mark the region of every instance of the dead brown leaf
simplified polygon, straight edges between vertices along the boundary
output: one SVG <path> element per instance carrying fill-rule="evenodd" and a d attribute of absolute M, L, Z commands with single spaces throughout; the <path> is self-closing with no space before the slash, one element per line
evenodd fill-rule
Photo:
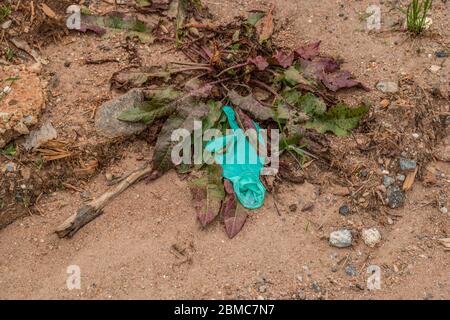
<path fill-rule="evenodd" d="M 36 152 L 40 153 L 42 157 L 45 161 L 52 161 L 70 157 L 74 154 L 66 149 L 66 144 L 63 142 L 55 140 L 52 140 L 47 142 L 42 146 L 38 149 L 36 149 Z"/>
<path fill-rule="evenodd" d="M 94 174 L 98 165 L 98 160 L 94 159 L 88 161 L 87 162 L 82 164 L 80 168 L 75 168 L 74 170 L 74 174 L 77 176 L 84 176 Z"/>
<path fill-rule="evenodd" d="M 442 238 L 444 239 L 439 239 L 439 241 L 446 249 L 450 249 L 450 238 Z"/>
<path fill-rule="evenodd" d="M 409 173 L 406 178 L 403 184 L 403 190 L 410 190 L 415 180 L 416 175 L 418 171 L 418 167 L 416 167 L 416 169 L 412 172 Z"/>
<path fill-rule="evenodd" d="M 47 4 L 43 3 L 42 2 L 41 7 L 42 9 L 45 15 L 46 15 L 50 18 L 54 19 L 58 16 L 56 14 Z"/>
<path fill-rule="evenodd" d="M 345 187 L 337 185 L 332 185 L 331 188 L 331 192 L 333 195 L 342 196 L 346 196 L 350 194 L 350 191 L 348 187 Z"/>
<path fill-rule="evenodd" d="M 255 26 L 257 31 L 258 36 L 258 40 L 261 44 L 262 43 L 268 40 L 272 36 L 274 29 L 273 12 L 274 6 L 272 6 L 269 10 L 266 16 L 259 21 Z"/>

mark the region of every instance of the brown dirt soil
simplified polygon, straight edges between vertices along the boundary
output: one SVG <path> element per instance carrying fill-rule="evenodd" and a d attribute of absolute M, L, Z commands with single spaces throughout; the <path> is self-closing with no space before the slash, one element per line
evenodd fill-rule
<path fill-rule="evenodd" d="M 176 299 L 450 299 L 450 255 L 437 240 L 450 236 L 450 214 L 441 212 L 437 203 L 449 203 L 450 163 L 435 161 L 435 149 L 448 133 L 448 58 L 436 58 L 434 52 L 449 48 L 448 5 L 445 1 L 435 1 L 432 13 L 433 23 L 431 30 L 424 37 L 412 38 L 402 31 L 391 31 L 401 15 L 393 6 L 404 5 L 405 1 L 379 2 L 382 12 L 382 32 L 367 34 L 361 18 L 371 1 L 306 1 L 285 0 L 276 2 L 275 18 L 278 26 L 274 38 L 278 45 L 293 48 L 308 41 L 321 39 L 324 54 L 342 57 L 346 69 L 373 90 L 367 92 L 350 90 L 339 94 L 340 98 L 353 105 L 365 100 L 372 102 L 371 113 L 364 124 L 349 138 L 329 137 L 330 153 L 335 161 L 330 168 L 314 163 L 306 169 L 304 184 L 282 183 L 274 195 L 267 195 L 263 208 L 252 211 L 242 231 L 232 241 L 225 235 L 223 222 L 217 221 L 202 230 L 191 202 L 187 176 L 172 171 L 152 183 L 141 182 L 131 187 L 109 204 L 102 215 L 84 227 L 72 239 L 59 239 L 54 232 L 56 227 L 84 203 L 80 195 L 100 196 L 107 188 L 105 173 L 119 175 L 133 170 L 151 157 L 151 131 L 129 141 L 110 142 L 96 135 L 93 123 L 96 107 L 120 94 L 110 90 L 110 76 L 139 57 L 143 66 L 184 59 L 168 43 L 131 46 L 119 34 L 101 38 L 93 34 L 73 33 L 42 46 L 39 54 L 48 61 L 40 76 L 45 85 L 47 101 L 40 121 L 51 121 L 65 145 L 76 157 L 47 163 L 39 172 L 40 177 L 50 177 L 41 186 L 47 193 L 36 197 L 35 210 L 23 210 L 28 214 L 0 230 L 0 299 Z M 390 209 L 377 202 L 377 191 L 382 179 L 381 167 L 395 174 L 399 155 L 418 159 L 419 174 L 401 209 Z M 226 23 L 252 9 L 267 9 L 271 2 L 239 0 L 208 1 L 207 4 L 218 23 Z M 353 246 L 345 249 L 332 248 L 328 242 L 329 233 L 340 228 L 349 228 L 354 236 Z M 375 248 L 367 247 L 361 238 L 362 228 L 378 227 L 383 239 Z M 81 270 L 81 290 L 67 290 L 67 268 L 77 264 Z M 381 290 L 367 290 L 368 265 L 381 267 Z M 400 81 L 400 93 L 385 94 L 375 89 L 377 81 Z M 40 154 L 27 155 L 19 149 L 20 165 L 31 167 Z M 95 66 L 84 64 L 87 59 L 116 58 L 120 61 Z M 93 11 L 107 12 L 111 7 L 103 1 L 91 1 Z M 350 196 L 336 196 L 336 185 L 345 186 L 355 192 Z M 344 217 L 337 212 L 342 204 L 350 205 L 351 213 Z M 97 161 L 92 171 L 77 173 L 93 160 Z M 442 66 L 438 74 L 429 70 L 431 65 Z M 345 272 L 349 265 L 357 273 L 353 277 Z M 9 160 L 0 155 L 0 169 Z M 385 108 L 379 103 L 387 98 L 390 107 Z M 360 176 L 362 170 L 368 171 L 367 179 Z M 52 6 L 58 13 L 65 9 Z"/>

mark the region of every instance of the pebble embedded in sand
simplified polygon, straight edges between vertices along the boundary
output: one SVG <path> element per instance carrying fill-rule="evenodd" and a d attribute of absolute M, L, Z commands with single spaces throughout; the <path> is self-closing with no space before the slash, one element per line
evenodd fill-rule
<path fill-rule="evenodd" d="M 372 228 L 368 229 L 363 229 L 362 232 L 362 238 L 365 244 L 370 247 L 373 247 L 381 241 L 381 234 L 377 228 Z"/>
<path fill-rule="evenodd" d="M 346 229 L 342 229 L 342 230 L 335 231 L 330 233 L 329 241 L 331 245 L 335 247 L 342 248 L 348 247 L 352 245 L 352 235 L 350 231 Z"/>

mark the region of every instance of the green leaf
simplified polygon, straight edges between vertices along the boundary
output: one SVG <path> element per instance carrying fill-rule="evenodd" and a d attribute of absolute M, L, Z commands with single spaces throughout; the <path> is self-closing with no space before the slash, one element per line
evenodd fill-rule
<path fill-rule="evenodd" d="M 171 154 L 174 144 L 171 139 L 172 132 L 177 129 L 182 127 L 185 119 L 174 113 L 172 116 L 168 118 L 164 124 L 158 137 L 156 142 L 155 147 L 153 158 L 153 171 L 156 171 L 162 174 L 167 171 L 174 167 L 174 165 L 171 159 Z"/>
<path fill-rule="evenodd" d="M 237 106 L 242 110 L 249 113 L 253 118 L 255 120 L 265 121 L 271 119 L 275 120 L 284 121 L 289 118 L 289 111 L 284 105 L 278 106 L 277 110 L 267 107 L 263 105 L 250 94 L 250 95 L 244 97 L 238 94 L 236 91 L 233 90 L 228 93 L 228 96 L 233 104 Z"/>
<path fill-rule="evenodd" d="M 151 113 L 139 108 L 134 107 L 121 113 L 117 118 L 118 120 L 130 122 L 138 122 L 143 121 L 144 117 L 148 116 Z"/>
<path fill-rule="evenodd" d="M 146 111 L 154 110 L 162 107 L 170 103 L 175 100 L 180 96 L 179 92 L 170 87 L 169 88 L 149 91 L 146 92 L 145 96 L 145 100 L 143 104 L 139 107 Z"/>
<path fill-rule="evenodd" d="M 176 167 L 176 171 L 180 174 L 185 174 L 189 173 L 193 171 L 193 166 L 188 164 L 182 163 Z"/>
<path fill-rule="evenodd" d="M 224 186 L 222 180 L 222 168 L 218 165 L 211 165 L 207 167 L 208 175 L 208 182 L 206 192 L 206 208 L 202 211 L 198 212 L 198 218 L 203 226 L 204 227 L 214 220 L 219 213 L 221 208 L 222 202 L 225 196 Z"/>
<path fill-rule="evenodd" d="M 124 69 L 113 74 L 111 81 L 112 86 L 119 89 L 124 90 L 128 90 L 132 88 L 144 86 L 145 83 L 152 79 L 161 79 L 164 81 L 170 80 L 171 74 L 169 71 L 165 71 L 158 67 L 151 67 L 149 68 L 142 68 Z"/>
<path fill-rule="evenodd" d="M 12 11 L 11 7 L 7 5 L 1 5 L 0 8 L 0 22 L 2 22 L 11 15 Z"/>
<path fill-rule="evenodd" d="M 187 15 L 188 5 L 189 0 L 178 0 L 178 6 L 176 24 L 176 46 L 179 47 L 181 43 L 181 38 L 183 33 L 184 23 L 186 19 Z"/>
<path fill-rule="evenodd" d="M 136 0 L 136 4 L 139 6 L 150 6 L 152 2 L 149 0 Z"/>
<path fill-rule="evenodd" d="M 247 20 L 247 24 L 254 26 L 256 25 L 258 21 L 262 19 L 265 15 L 265 13 L 263 12 L 255 12 L 250 14 Z"/>
<path fill-rule="evenodd" d="M 303 157 L 305 156 L 305 153 L 302 148 L 305 146 L 299 146 L 291 144 L 289 144 L 288 146 L 287 144 L 286 150 L 289 150 L 295 152 L 298 156 Z"/>
<path fill-rule="evenodd" d="M 127 22 L 122 18 L 118 16 L 110 16 L 105 19 L 105 25 L 110 28 L 117 29 L 126 29 L 127 27 Z"/>
<path fill-rule="evenodd" d="M 130 83 L 132 87 L 140 87 L 144 85 L 149 79 L 149 77 L 147 74 L 143 73 L 138 73 L 134 74 L 131 74 L 129 78 L 129 83 Z"/>
<path fill-rule="evenodd" d="M 286 100 L 289 104 L 293 105 L 298 106 L 300 100 L 302 96 L 300 91 L 297 90 L 289 87 L 287 87 L 282 93 L 282 95 Z"/>
<path fill-rule="evenodd" d="M 16 153 L 16 149 L 13 143 L 9 144 L 5 149 L 1 150 L 0 149 L 0 153 L 6 156 L 14 156 Z"/>
<path fill-rule="evenodd" d="M 304 125 L 304 127 L 314 129 L 320 133 L 331 132 L 338 136 L 344 136 L 349 134 L 351 130 L 357 127 L 361 118 L 365 114 L 369 111 L 369 106 L 362 106 L 355 108 L 351 108 L 344 104 L 338 104 L 330 109 L 324 114 L 315 118 Z"/>
<path fill-rule="evenodd" d="M 175 108 L 171 105 L 167 105 L 160 108 L 149 111 L 146 111 L 141 108 L 137 107 L 128 110 L 121 113 L 116 119 L 129 122 L 141 122 L 147 124 L 152 124 L 155 120 L 166 117 L 173 113 Z"/>
<path fill-rule="evenodd" d="M 7 81 L 12 81 L 14 82 L 19 80 L 21 78 L 18 76 L 14 76 L 16 77 L 9 77 L 4 80 Z"/>
<path fill-rule="evenodd" d="M 322 115 L 326 112 L 327 108 L 325 102 L 320 98 L 311 93 L 307 93 L 301 97 L 298 102 L 304 112 L 309 115 L 313 116 Z"/>
<path fill-rule="evenodd" d="M 143 102 L 126 111 L 122 112 L 118 117 L 119 120 L 131 122 L 142 122 L 146 124 L 151 124 L 157 119 L 164 118 L 174 113 L 175 107 L 172 103 L 179 96 L 179 92 L 169 87 L 165 89 L 146 92 L 146 101 Z"/>
<path fill-rule="evenodd" d="M 207 114 L 207 106 L 203 104 L 199 104 L 193 99 L 189 98 L 188 101 L 178 101 L 176 108 L 177 112 L 172 114 L 165 122 L 157 139 L 155 146 L 153 158 L 153 172 L 157 172 L 157 176 L 162 174 L 174 167 L 171 157 L 171 153 L 174 145 L 179 142 L 170 140 L 174 130 L 179 129 L 185 129 L 190 133 L 192 133 L 194 129 L 194 120 L 201 121 Z"/>
<path fill-rule="evenodd" d="M 209 112 L 207 117 L 203 120 L 203 131 L 216 127 L 216 125 L 219 121 L 220 118 L 222 114 L 222 104 L 218 101 L 214 101 L 210 100 L 207 104 L 209 108 Z"/>
<path fill-rule="evenodd" d="M 207 166 L 207 175 L 194 180 L 189 183 L 190 190 L 192 195 L 194 208 L 197 212 L 198 219 L 204 228 L 215 219 L 220 212 L 222 206 L 222 202 L 225 196 L 225 192 L 222 179 L 222 169 L 218 164 Z"/>
<path fill-rule="evenodd" d="M 295 66 L 290 67 L 284 71 L 284 80 L 288 85 L 293 86 L 294 86 L 298 84 L 305 84 L 309 85 L 309 83 Z"/>
<path fill-rule="evenodd" d="M 299 145 L 301 141 L 302 137 L 298 132 L 295 132 L 295 133 L 291 135 L 287 135 L 284 133 L 283 132 L 280 136 L 280 141 L 279 148 L 280 146 L 280 151 L 283 151 L 292 145 Z"/>

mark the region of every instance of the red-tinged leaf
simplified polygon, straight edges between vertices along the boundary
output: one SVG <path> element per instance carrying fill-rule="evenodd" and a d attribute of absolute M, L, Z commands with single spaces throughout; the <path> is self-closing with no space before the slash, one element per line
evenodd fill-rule
<path fill-rule="evenodd" d="M 300 59 L 300 63 L 304 71 L 304 75 L 309 78 L 312 78 L 316 80 L 320 80 L 324 72 L 325 73 L 330 73 L 339 70 L 340 66 L 338 62 L 331 58 L 317 58 L 312 61 L 307 60 L 303 59 Z"/>
<path fill-rule="evenodd" d="M 231 99 L 232 104 L 249 113 L 253 118 L 257 120 L 264 121 L 271 119 L 275 119 L 276 115 L 273 109 L 270 108 L 263 105 L 258 101 L 251 95 L 244 97 L 239 95 L 236 91 L 232 90 L 228 93 L 228 97 Z"/>
<path fill-rule="evenodd" d="M 222 168 L 218 165 L 208 166 L 208 177 L 199 179 L 193 181 L 190 186 L 194 207 L 196 210 L 198 219 L 204 228 L 215 219 L 219 213 L 222 206 L 222 201 L 225 196 L 222 179 Z"/>
<path fill-rule="evenodd" d="M 225 179 L 224 184 L 225 190 L 227 194 L 224 202 L 223 209 L 222 214 L 223 212 L 224 221 L 226 232 L 230 239 L 237 235 L 240 231 L 245 223 L 247 216 L 247 212 L 243 206 L 238 201 L 234 192 L 232 184 L 230 181 Z"/>
<path fill-rule="evenodd" d="M 91 31 L 97 34 L 102 36 L 103 35 L 107 32 L 106 31 L 104 28 L 98 26 L 86 24 L 81 23 L 83 24 L 80 25 L 80 29 L 77 29 L 81 32 L 84 32 Z"/>
<path fill-rule="evenodd" d="M 315 42 L 303 47 L 301 47 L 295 50 L 295 53 L 298 58 L 307 59 L 305 60 L 310 60 L 315 57 L 319 56 L 319 47 L 321 42 L 320 40 L 316 42 Z"/>
<path fill-rule="evenodd" d="M 213 87 L 211 84 L 207 83 L 197 88 L 192 90 L 189 94 L 194 97 L 205 98 L 209 97 L 213 88 Z"/>
<path fill-rule="evenodd" d="M 261 56 L 258 56 L 254 58 L 250 58 L 249 57 L 248 62 L 255 65 L 259 71 L 264 71 L 269 65 L 269 64 L 265 58 Z"/>
<path fill-rule="evenodd" d="M 224 181 L 224 189 L 227 195 L 234 194 L 234 191 L 233 186 L 230 180 L 226 179 Z"/>
<path fill-rule="evenodd" d="M 294 52 L 289 53 L 291 54 L 286 54 L 281 51 L 277 51 L 273 56 L 272 58 L 274 59 L 276 63 L 284 68 L 286 68 L 290 67 L 293 63 L 295 57 Z"/>
<path fill-rule="evenodd" d="M 235 111 L 236 113 L 240 123 L 237 124 L 242 125 L 242 128 L 240 128 L 244 131 L 246 131 L 250 129 L 256 130 L 256 127 L 252 119 L 241 110 L 242 109 L 236 108 Z"/>
<path fill-rule="evenodd" d="M 328 89 L 334 92 L 338 90 L 343 88 L 360 87 L 364 88 L 361 82 L 354 80 L 352 74 L 347 71 L 340 71 L 338 72 L 330 73 L 326 73 L 323 75 L 322 82 Z"/>
<path fill-rule="evenodd" d="M 313 63 L 322 68 L 325 73 L 330 73 L 339 70 L 340 66 L 339 62 L 338 62 L 332 58 L 316 58 L 318 59 L 314 59 L 312 63 Z"/>
<path fill-rule="evenodd" d="M 248 139 L 250 143 L 255 149 L 260 151 L 264 153 L 262 154 L 267 154 L 267 150 L 263 149 L 267 146 L 262 143 L 258 142 L 258 131 L 253 120 L 239 108 L 236 108 L 235 110 L 238 123 L 242 130 L 245 132 Z"/>
<path fill-rule="evenodd" d="M 224 187 L 222 181 L 222 171 L 220 165 L 213 165 L 208 167 L 208 175 L 206 184 L 205 188 L 206 192 L 206 207 L 203 206 L 198 212 L 198 218 L 203 227 L 205 227 L 214 220 L 219 213 L 221 209 L 222 201 L 225 195 L 224 192 Z"/>
<path fill-rule="evenodd" d="M 100 22 L 99 24 L 100 18 L 98 17 L 85 15 L 81 15 L 79 24 L 76 24 L 73 19 L 73 21 L 69 22 L 70 26 L 68 24 L 68 28 L 72 30 L 76 30 L 85 33 L 88 31 L 92 31 L 100 35 L 104 35 L 106 33 L 106 29 L 100 26 Z"/>
<path fill-rule="evenodd" d="M 227 235 L 228 235 L 230 239 L 231 239 L 238 234 L 241 230 L 246 221 L 247 217 L 247 213 L 245 208 L 238 202 L 240 201 L 236 201 L 236 208 L 232 216 L 224 216 L 224 221 Z"/>
<path fill-rule="evenodd" d="M 315 58 L 311 61 L 303 59 L 299 60 L 303 69 L 303 73 L 305 77 L 318 81 L 322 82 L 325 87 L 331 91 L 335 92 L 342 88 L 360 87 L 366 90 L 368 90 L 360 81 L 354 80 L 352 74 L 347 71 L 340 71 L 340 64 L 335 60 L 331 58 Z"/>
<path fill-rule="evenodd" d="M 194 121 L 201 121 L 208 114 L 209 109 L 204 103 L 199 103 L 188 94 L 173 102 L 171 102 L 175 105 L 176 111 L 165 122 L 159 134 L 155 145 L 152 162 L 153 171 L 163 174 L 176 166 L 172 160 L 172 154 L 173 148 L 178 142 L 172 140 L 172 134 L 175 129 L 184 129 L 191 133 L 194 131 Z"/>

